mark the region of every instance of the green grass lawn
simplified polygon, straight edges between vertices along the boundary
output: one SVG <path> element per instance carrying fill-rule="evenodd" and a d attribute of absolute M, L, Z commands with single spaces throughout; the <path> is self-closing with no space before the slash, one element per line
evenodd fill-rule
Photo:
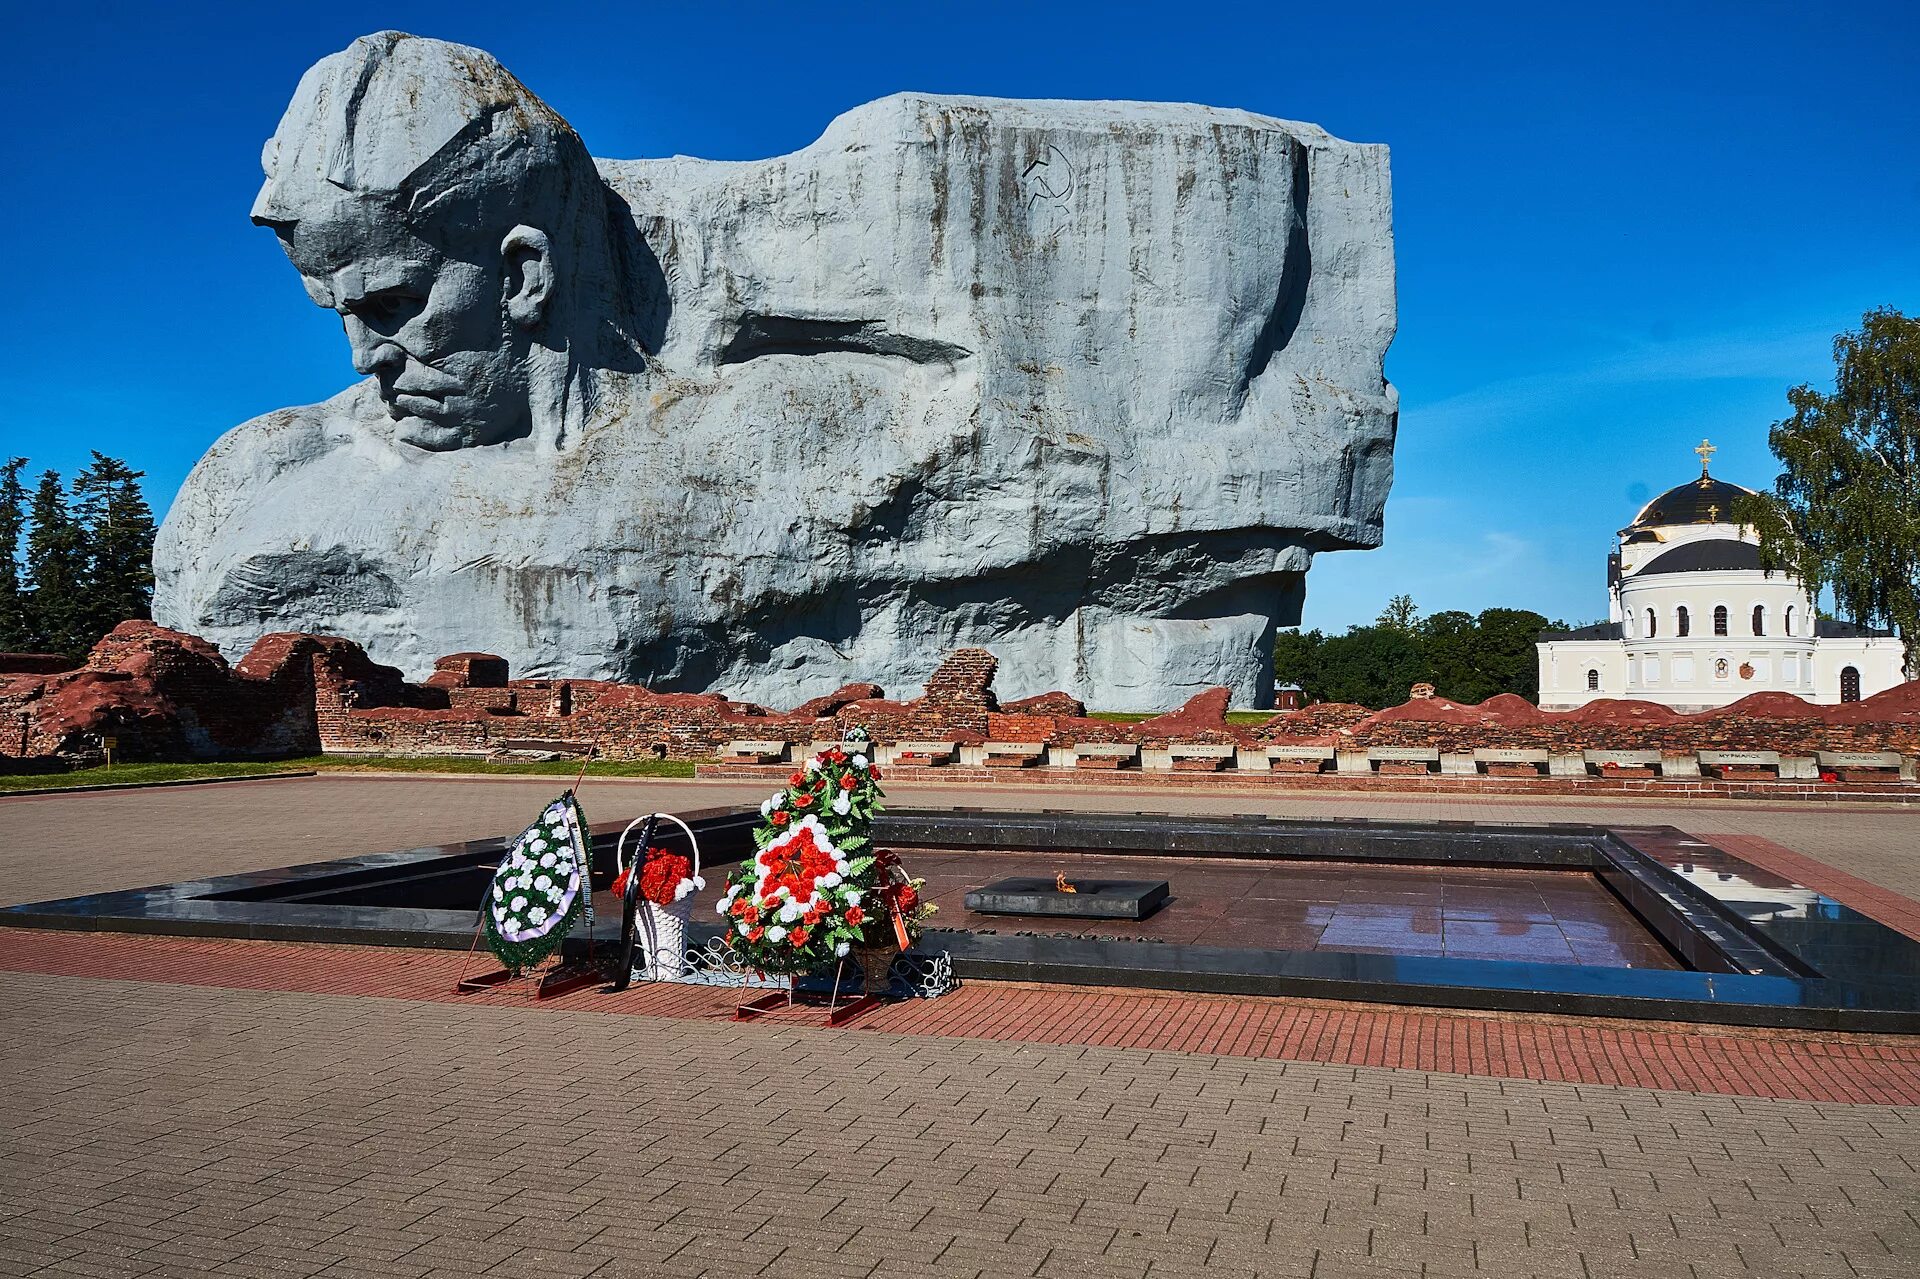
<path fill-rule="evenodd" d="M 243 761 L 200 763 L 131 763 L 54 773 L 0 775 L 0 792 L 51 790 L 81 786 L 114 785 L 253 776 L 294 771 L 348 772 L 352 771 L 562 776 L 571 777 L 579 773 L 579 761 L 530 761 L 496 762 L 463 757 L 365 758 L 334 756 L 308 756 L 275 761 Z M 607 777 L 692 778 L 694 761 L 595 761 L 587 767 L 588 776 Z"/>

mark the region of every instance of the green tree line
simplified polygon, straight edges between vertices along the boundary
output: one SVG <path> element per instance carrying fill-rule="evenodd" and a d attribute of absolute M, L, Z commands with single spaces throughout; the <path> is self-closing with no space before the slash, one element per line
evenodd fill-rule
<path fill-rule="evenodd" d="M 1349 702 L 1377 709 L 1404 703 L 1414 683 L 1433 683 L 1437 695 L 1457 702 L 1476 703 L 1503 692 L 1538 700 L 1537 636 L 1542 629 L 1565 629 L 1564 624 L 1527 609 L 1489 608 L 1475 615 L 1462 611 L 1443 611 L 1420 617 L 1410 596 L 1395 596 L 1373 625 L 1351 627 L 1343 634 L 1329 636 L 1319 631 L 1284 631 L 1277 636 L 1275 654 L 1276 679 L 1300 685 L 1308 701 Z"/>
<path fill-rule="evenodd" d="M 1858 330 L 1837 335 L 1833 342 L 1834 388 L 1829 394 L 1804 383 L 1786 392 L 1791 414 L 1772 424 L 1768 444 L 1783 468 L 1772 492 L 1740 497 L 1734 505 L 1735 517 L 1757 528 L 1766 567 L 1787 570 L 1801 578 L 1816 598 L 1829 589 L 1841 614 L 1860 624 L 1893 627 L 1903 639 L 1910 671 L 1920 657 L 1920 320 L 1889 307 L 1865 312 Z"/>
<path fill-rule="evenodd" d="M 0 464 L 0 651 L 48 652 L 79 656 L 122 620 L 150 617 L 153 580 L 151 561 L 156 522 L 138 483 L 144 474 L 96 451 L 91 462 L 67 486 L 57 471 L 45 470 L 30 491 L 23 479 L 28 459 L 17 457 Z"/>

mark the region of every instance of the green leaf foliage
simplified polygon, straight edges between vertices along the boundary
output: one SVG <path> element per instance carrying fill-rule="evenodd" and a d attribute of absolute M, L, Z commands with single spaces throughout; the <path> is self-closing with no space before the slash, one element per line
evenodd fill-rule
<path fill-rule="evenodd" d="M 1791 415 L 1773 424 L 1768 443 L 1783 468 L 1772 493 L 1738 499 L 1733 515 L 1758 530 L 1765 565 L 1799 575 L 1816 596 L 1829 588 L 1841 614 L 1862 625 L 1895 627 L 1903 639 L 1910 668 L 1920 639 L 1920 321 L 1889 307 L 1865 313 L 1858 331 L 1839 334 L 1834 341 L 1835 379 L 1831 393 L 1803 384 L 1786 392 Z"/>
<path fill-rule="evenodd" d="M 1533 699 L 1538 695 L 1537 639 L 1540 631 L 1555 624 L 1532 610 L 1490 608 L 1476 616 L 1462 611 L 1442 611 L 1419 619 L 1410 597 L 1397 596 L 1374 625 L 1352 627 L 1344 635 L 1328 636 L 1319 631 L 1279 633 L 1275 649 L 1276 679 L 1299 684 L 1309 701 L 1349 702 L 1378 709 L 1406 702 L 1415 683 L 1432 682 L 1439 697 L 1473 704 L 1505 692 Z"/>

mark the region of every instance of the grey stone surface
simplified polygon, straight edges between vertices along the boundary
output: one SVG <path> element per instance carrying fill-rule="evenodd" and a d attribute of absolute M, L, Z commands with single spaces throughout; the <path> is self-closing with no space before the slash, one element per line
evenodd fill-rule
<path fill-rule="evenodd" d="M 238 652 L 268 630 L 345 634 L 416 677 L 443 653 L 483 648 L 509 658 L 517 674 L 617 678 L 783 703 L 859 678 L 908 694 L 956 644 L 991 646 L 1007 698 L 1060 688 L 1100 707 L 1157 708 L 1219 683 L 1249 705 L 1267 698 L 1272 626 L 1296 620 L 1313 551 L 1378 544 L 1397 402 L 1381 371 L 1395 322 L 1387 152 L 1302 125 L 1204 106 L 893 96 L 846 113 L 807 149 L 759 162 L 593 160 L 567 125 L 482 51 L 381 32 L 310 69 L 268 148 L 255 220 L 275 231 L 315 301 L 340 311 L 361 380 L 324 403 L 272 412 L 228 432 L 195 467 L 164 524 L 156 552 L 156 618 Z"/>

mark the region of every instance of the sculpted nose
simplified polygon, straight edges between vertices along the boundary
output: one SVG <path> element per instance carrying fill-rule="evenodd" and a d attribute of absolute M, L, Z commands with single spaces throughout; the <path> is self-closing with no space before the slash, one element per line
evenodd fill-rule
<path fill-rule="evenodd" d="M 388 338 L 375 332 L 354 316 L 348 315 L 342 318 L 352 353 L 352 363 L 358 374 L 367 375 L 381 371 L 398 369 L 405 359 L 405 352 Z"/>

